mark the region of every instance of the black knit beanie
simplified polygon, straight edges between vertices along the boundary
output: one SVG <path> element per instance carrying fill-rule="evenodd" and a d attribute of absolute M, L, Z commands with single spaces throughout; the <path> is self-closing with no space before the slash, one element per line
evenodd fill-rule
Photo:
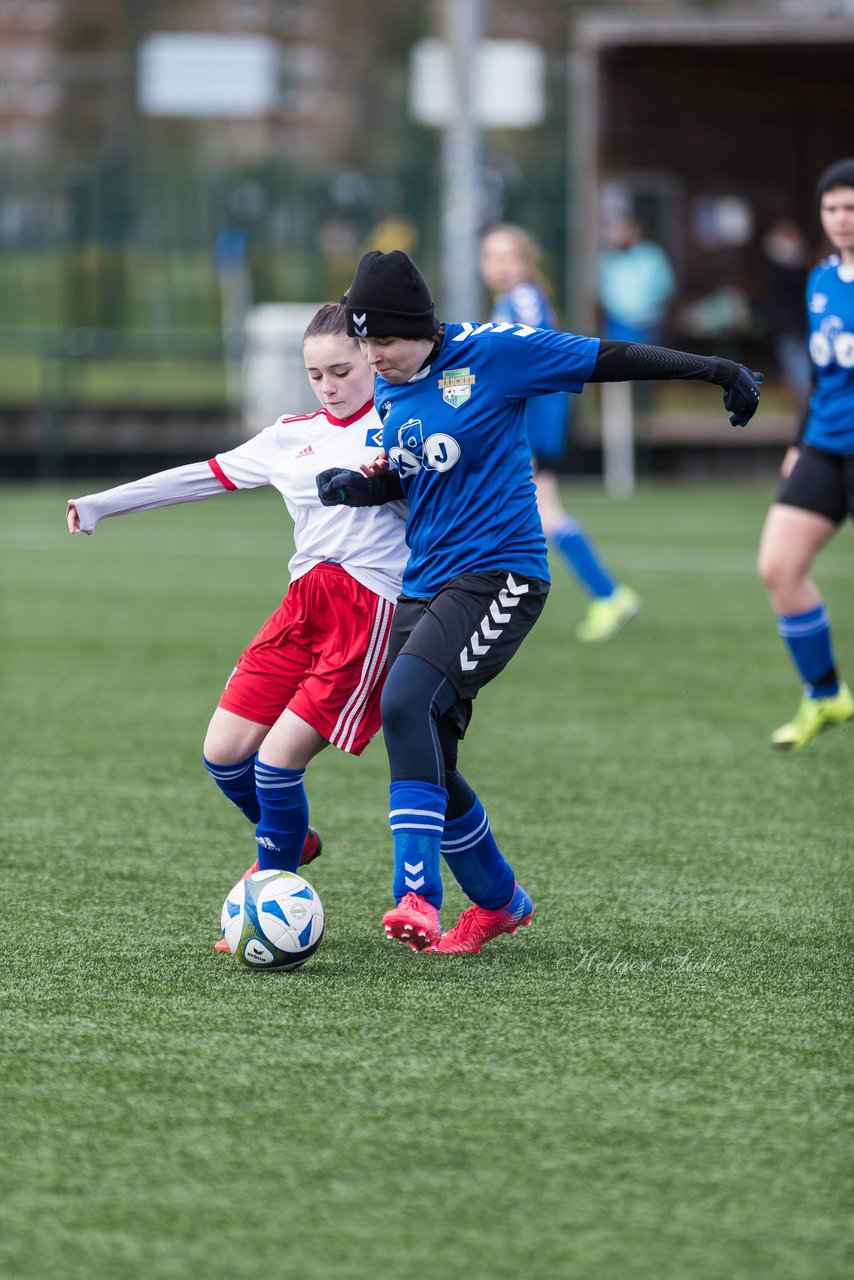
<path fill-rule="evenodd" d="M 854 158 L 848 158 L 837 162 L 827 168 L 821 176 L 817 184 L 816 195 L 817 202 L 820 203 L 823 196 L 828 190 L 838 186 L 854 187 Z"/>
<path fill-rule="evenodd" d="M 345 309 L 348 335 L 352 337 L 398 337 L 410 339 L 433 338 L 437 328 L 433 300 L 426 284 L 418 269 L 406 253 L 396 250 L 386 253 L 374 250 L 362 255 L 353 281 L 343 300 Z"/>

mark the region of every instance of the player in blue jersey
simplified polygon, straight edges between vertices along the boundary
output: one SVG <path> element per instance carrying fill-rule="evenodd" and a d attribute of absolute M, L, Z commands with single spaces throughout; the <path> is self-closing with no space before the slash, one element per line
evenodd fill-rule
<path fill-rule="evenodd" d="M 782 467 L 783 481 L 777 500 L 768 511 L 760 542 L 758 567 L 777 618 L 778 628 L 805 689 L 793 719 L 773 731 L 771 745 L 783 749 L 802 749 L 811 743 L 822 731 L 854 720 L 854 694 L 839 677 L 834 657 L 830 621 L 820 591 L 810 575 L 815 558 L 848 517 L 854 517 L 854 157 L 830 165 L 818 181 L 817 196 L 822 227 L 835 252 L 811 271 L 807 282 L 806 308 L 814 386 L 798 442 L 788 450 Z"/>
<path fill-rule="evenodd" d="M 526 427 L 526 400 L 552 391 L 579 392 L 588 381 L 676 378 L 702 379 L 722 385 L 732 424 L 744 426 L 758 407 L 760 378 L 732 361 L 509 323 L 437 323 L 431 293 L 414 263 L 405 253 L 372 251 L 362 257 L 345 302 L 349 334 L 356 336 L 375 374 L 375 401 L 383 427 L 383 455 L 363 470 L 325 470 L 316 478 L 323 505 L 373 505 L 405 495 L 410 505 L 405 536 L 410 553 L 394 615 L 381 717 L 390 767 L 390 822 L 394 839 L 394 905 L 382 921 L 388 935 L 415 948 L 447 953 L 477 953 L 485 942 L 530 922 L 534 907 L 499 848 L 480 800 L 458 770 L 458 747 L 471 717 L 473 698 L 507 664 L 539 617 L 549 589 L 546 543 L 538 513 Z M 472 904 L 448 933 L 441 934 L 441 855 Z"/>
<path fill-rule="evenodd" d="M 562 506 L 554 466 L 563 455 L 570 415 L 570 396 L 559 392 L 529 400 L 526 412 L 526 427 L 534 462 L 534 477 L 539 511 L 545 534 L 591 599 L 587 613 L 575 630 L 579 639 L 585 642 L 604 642 L 616 636 L 639 612 L 640 600 L 635 592 L 615 579 L 602 560 L 586 531 Z M 495 299 L 491 319 L 496 323 L 524 324 L 542 329 L 559 328 L 558 319 L 547 281 L 540 270 L 540 247 L 523 228 L 510 224 L 499 224 L 488 231 L 481 240 L 480 273 Z"/>

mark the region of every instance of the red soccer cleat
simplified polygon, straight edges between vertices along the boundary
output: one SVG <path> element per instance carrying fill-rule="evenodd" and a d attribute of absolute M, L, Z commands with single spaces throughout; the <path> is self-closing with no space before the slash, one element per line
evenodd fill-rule
<path fill-rule="evenodd" d="M 438 909 L 417 893 L 407 893 L 396 906 L 385 914 L 382 921 L 387 937 L 409 946 L 412 950 L 419 951 L 438 941 L 441 935 L 441 927 Z"/>
<path fill-rule="evenodd" d="M 323 847 L 323 843 L 321 838 L 316 830 L 309 826 L 301 854 L 299 866 L 304 866 L 314 861 L 321 854 Z"/>
<path fill-rule="evenodd" d="M 430 953 L 461 954 L 478 954 L 484 944 L 503 934 L 514 934 L 518 928 L 530 925 L 533 913 L 533 902 L 521 887 L 516 885 L 513 896 L 507 906 L 498 910 L 491 910 L 475 905 L 462 913 L 456 925 L 426 949 Z"/>

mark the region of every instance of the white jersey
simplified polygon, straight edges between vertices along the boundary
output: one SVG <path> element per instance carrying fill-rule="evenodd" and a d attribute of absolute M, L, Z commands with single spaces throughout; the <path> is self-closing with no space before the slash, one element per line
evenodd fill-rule
<path fill-rule="evenodd" d="M 322 561 L 338 562 L 353 578 L 378 595 L 393 602 L 397 599 L 408 552 L 404 539 L 405 504 L 396 502 L 370 508 L 324 507 L 317 496 L 316 474 L 329 468 L 357 470 L 361 464 L 373 461 L 380 447 L 382 427 L 371 401 L 350 418 L 339 421 L 322 408 L 311 414 L 283 417 L 254 438 L 209 460 L 161 472 L 138 481 L 74 500 L 83 532 L 90 533 L 101 518 L 206 498 L 234 490 L 271 486 L 280 491 L 294 523 L 295 552 L 287 567 L 294 580 Z"/>

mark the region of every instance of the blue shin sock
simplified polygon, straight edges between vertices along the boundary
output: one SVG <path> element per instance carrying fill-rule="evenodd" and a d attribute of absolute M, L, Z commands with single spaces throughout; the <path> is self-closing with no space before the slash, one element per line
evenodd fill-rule
<path fill-rule="evenodd" d="M 582 527 L 570 516 L 553 533 L 552 540 L 570 569 L 583 587 L 592 598 L 607 598 L 613 594 L 618 584 L 603 564 L 594 545 Z"/>
<path fill-rule="evenodd" d="M 813 698 L 834 697 L 839 691 L 840 685 L 834 661 L 830 623 L 825 607 L 821 604 L 815 608 L 799 614 L 778 616 L 778 630 L 788 649 L 793 662 L 804 684 L 807 695 Z"/>
<path fill-rule="evenodd" d="M 203 756 L 203 762 L 205 767 L 223 793 L 244 815 L 255 826 L 261 818 L 255 780 L 255 768 L 256 756 L 254 754 L 241 762 L 223 765 L 213 763 Z"/>
<path fill-rule="evenodd" d="M 394 842 L 395 869 L 393 891 L 396 903 L 407 893 L 414 892 L 440 909 L 442 901 L 442 885 L 440 869 L 440 850 L 447 796 L 445 788 L 426 782 L 400 780 L 390 783 L 390 821 Z"/>
<path fill-rule="evenodd" d="M 308 801 L 303 782 L 305 770 L 281 768 L 257 761 L 255 768 L 256 787 L 260 806 L 261 817 L 256 829 L 259 870 L 275 869 L 297 872 L 308 827 Z"/>
<path fill-rule="evenodd" d="M 473 806 L 464 815 L 446 823 L 441 844 L 441 852 L 451 871 L 465 894 L 479 906 L 496 911 L 505 906 L 511 899 L 515 883 L 514 871 L 503 857 L 491 832 L 488 817 L 479 799 L 475 794 Z"/>

